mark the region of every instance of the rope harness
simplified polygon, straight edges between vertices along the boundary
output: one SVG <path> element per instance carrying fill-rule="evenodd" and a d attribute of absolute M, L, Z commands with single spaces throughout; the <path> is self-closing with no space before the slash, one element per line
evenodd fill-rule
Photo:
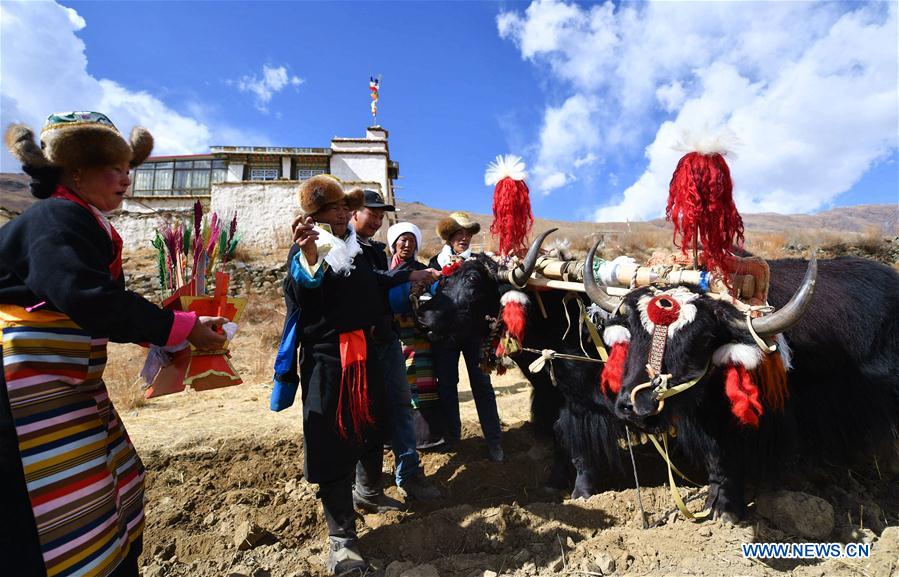
<path fill-rule="evenodd" d="M 540 372 L 548 363 L 551 381 L 554 387 L 558 387 L 552 360 L 558 359 L 599 364 L 603 364 L 608 361 L 608 353 L 603 343 L 596 326 L 588 314 L 583 302 L 577 293 L 568 293 L 563 299 L 563 307 L 568 325 L 562 338 L 565 339 L 570 331 L 572 324 L 568 309 L 568 303 L 574 299 L 579 308 L 579 331 L 578 342 L 584 356 L 559 353 L 551 349 L 539 350 L 522 346 L 521 350 L 539 355 L 539 357 L 528 366 L 528 370 L 533 374 Z M 592 357 L 586 352 L 581 335 L 585 326 L 586 326 L 592 342 L 600 358 L 598 359 Z"/>
<path fill-rule="evenodd" d="M 633 407 L 636 403 L 636 394 L 640 391 L 650 387 L 654 387 L 651 394 L 658 403 L 656 410 L 649 415 L 655 415 L 661 412 L 664 407 L 665 399 L 684 392 L 694 386 L 708 373 L 709 363 L 708 361 L 700 374 L 693 379 L 673 386 L 669 384 L 672 374 L 663 374 L 657 373 L 650 364 L 647 364 L 647 371 L 651 380 L 643 383 L 635 387 L 631 392 L 630 399 Z"/>
<path fill-rule="evenodd" d="M 659 435 L 662 441 L 661 446 L 654 434 L 648 437 L 667 465 L 670 494 L 677 508 L 685 518 L 692 520 L 702 520 L 708 517 L 712 513 L 711 509 L 696 513 L 691 512 L 687 507 L 678 489 L 674 479 L 673 472 L 692 485 L 699 487 L 700 485 L 694 482 L 684 475 L 671 461 L 669 454 L 667 439 L 667 434 L 663 433 Z"/>

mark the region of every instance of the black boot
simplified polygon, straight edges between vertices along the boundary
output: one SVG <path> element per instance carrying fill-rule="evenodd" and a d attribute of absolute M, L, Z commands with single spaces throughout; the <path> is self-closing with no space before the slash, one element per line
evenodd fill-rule
<path fill-rule="evenodd" d="M 338 538 L 330 537 L 330 548 L 327 566 L 327 570 L 333 576 L 359 576 L 364 575 L 369 568 L 369 564 L 362 557 L 358 547 L 358 543 L 354 540 L 345 540 Z"/>
<path fill-rule="evenodd" d="M 352 494 L 353 503 L 357 509 L 367 513 L 383 513 L 393 511 L 399 511 L 403 509 L 403 503 L 385 495 L 383 489 L 383 451 L 379 444 L 372 444 L 369 448 L 361 457 L 356 466 L 355 482 Z"/>
<path fill-rule="evenodd" d="M 363 574 L 368 569 L 369 565 L 360 554 L 355 529 L 355 513 L 353 505 L 352 492 L 353 475 L 351 474 L 339 480 L 319 485 L 318 496 L 322 503 L 326 522 L 328 527 L 330 545 L 327 566 L 328 572 L 333 576 Z"/>

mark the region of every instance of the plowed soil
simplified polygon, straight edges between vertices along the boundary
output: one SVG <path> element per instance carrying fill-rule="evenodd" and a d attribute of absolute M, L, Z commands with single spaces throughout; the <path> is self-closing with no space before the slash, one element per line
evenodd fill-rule
<path fill-rule="evenodd" d="M 837 575 L 886 576 L 899 573 L 899 485 L 877 468 L 815 470 L 789 488 L 826 499 L 834 508 L 835 527 L 826 542 L 871 541 L 871 557 L 859 560 L 749 560 L 741 557 L 741 542 L 808 541 L 752 513 L 745 523 L 731 527 L 712 520 L 698 524 L 684 519 L 674 510 L 660 458 L 643 446 L 637 450 L 642 502 L 651 528 L 643 529 L 630 472 L 609 472 L 604 492 L 587 500 L 569 500 L 564 494 L 543 488 L 551 463 L 550 445 L 536 438 L 527 420 L 530 389 L 520 373 L 511 372 L 494 381 L 504 425 L 505 463 L 488 462 L 467 383 L 460 384 L 465 437 L 454 453 L 422 453 L 426 473 L 445 496 L 429 504 L 411 503 L 407 512 L 358 516 L 362 548 L 374 565 L 371 576 L 410 577 L 456 577 L 562 575 Z M 224 390 L 173 395 L 121 413 L 148 469 L 147 522 L 143 560 L 144 576 L 275 576 L 323 576 L 327 542 L 325 525 L 314 487 L 303 479 L 303 451 L 299 407 L 275 414 L 267 410 L 268 388 L 260 384 L 246 384 Z M 384 477 L 387 495 L 400 499 L 392 480 L 392 456 L 386 455 Z M 682 487 L 685 497 L 695 496 L 694 510 L 705 489 Z M 238 546 L 250 528 L 252 547 Z M 141 354 L 124 347 L 118 354 Z"/>

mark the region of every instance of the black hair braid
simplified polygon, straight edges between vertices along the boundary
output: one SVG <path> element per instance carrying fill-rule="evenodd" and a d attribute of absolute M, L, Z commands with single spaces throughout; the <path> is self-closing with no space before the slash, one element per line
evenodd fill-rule
<path fill-rule="evenodd" d="M 63 172 L 61 168 L 56 166 L 35 166 L 26 164 L 22 166 L 23 171 L 31 177 L 30 188 L 31 194 L 38 199 L 44 199 L 50 197 L 55 191 L 62 177 Z"/>

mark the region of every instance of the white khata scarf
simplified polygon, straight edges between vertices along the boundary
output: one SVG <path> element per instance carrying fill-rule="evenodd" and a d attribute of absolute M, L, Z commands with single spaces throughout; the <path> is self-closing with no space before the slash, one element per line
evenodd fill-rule
<path fill-rule="evenodd" d="M 440 252 L 437 256 L 437 262 L 442 267 L 449 265 L 456 259 L 466 260 L 471 257 L 472 251 L 470 247 L 467 250 L 460 254 L 455 254 L 449 244 L 445 244 Z"/>
<path fill-rule="evenodd" d="M 346 239 L 341 239 L 317 226 L 313 228 L 319 235 L 316 245 L 320 255 L 324 253 L 324 261 L 337 273 L 348 277 L 354 268 L 353 261 L 356 256 L 362 252 L 356 233 L 352 226 L 348 225 L 348 234 Z"/>

